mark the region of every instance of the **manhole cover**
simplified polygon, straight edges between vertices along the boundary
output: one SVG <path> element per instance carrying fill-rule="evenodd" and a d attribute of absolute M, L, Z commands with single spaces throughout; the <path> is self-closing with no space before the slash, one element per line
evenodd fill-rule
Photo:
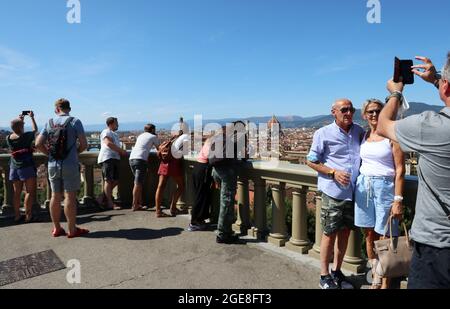
<path fill-rule="evenodd" d="M 2 286 L 27 279 L 39 276 L 66 268 L 60 259 L 59 259 L 52 249 L 48 251 L 46 251 L 8 260 L 0 263 L 0 286 Z"/>

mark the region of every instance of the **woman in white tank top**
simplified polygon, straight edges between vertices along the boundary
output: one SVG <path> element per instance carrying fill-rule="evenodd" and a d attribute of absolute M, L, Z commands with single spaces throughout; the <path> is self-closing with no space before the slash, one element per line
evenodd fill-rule
<path fill-rule="evenodd" d="M 383 280 L 374 273 L 377 265 L 377 257 L 374 251 L 374 242 L 383 236 L 387 236 L 392 232 L 393 236 L 398 236 L 398 220 L 393 225 L 392 231 L 385 231 L 385 227 L 391 214 L 398 219 L 402 218 L 403 209 L 402 200 L 405 168 L 404 161 L 404 155 L 398 144 L 378 135 L 377 128 L 379 115 L 384 106 L 379 100 L 371 99 L 365 102 L 362 109 L 362 118 L 368 121 L 369 129 L 361 146 L 360 151 L 362 163 L 355 191 L 355 225 L 364 229 L 367 253 L 374 275 L 372 288 L 388 288 L 388 280 Z"/>

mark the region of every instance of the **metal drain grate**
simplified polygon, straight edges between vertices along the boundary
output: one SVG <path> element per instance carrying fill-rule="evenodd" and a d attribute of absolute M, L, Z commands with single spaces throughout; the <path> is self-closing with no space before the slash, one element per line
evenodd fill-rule
<path fill-rule="evenodd" d="M 8 260 L 0 263 L 0 286 L 7 285 L 16 282 L 46 274 L 67 268 L 53 251 L 54 250 L 50 250 L 46 251 Z"/>

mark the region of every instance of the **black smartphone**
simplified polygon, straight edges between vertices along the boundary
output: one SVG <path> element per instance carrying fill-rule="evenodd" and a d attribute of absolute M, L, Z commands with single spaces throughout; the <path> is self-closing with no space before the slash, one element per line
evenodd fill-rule
<path fill-rule="evenodd" d="M 395 57 L 395 62 L 394 77 L 393 79 L 395 83 L 400 82 L 400 77 L 402 77 L 402 80 L 404 84 L 414 84 L 414 73 L 412 72 L 413 60 L 401 60 L 397 57 Z"/>
<path fill-rule="evenodd" d="M 26 116 L 30 114 L 32 112 L 30 111 L 23 111 L 22 114 L 22 116 Z"/>

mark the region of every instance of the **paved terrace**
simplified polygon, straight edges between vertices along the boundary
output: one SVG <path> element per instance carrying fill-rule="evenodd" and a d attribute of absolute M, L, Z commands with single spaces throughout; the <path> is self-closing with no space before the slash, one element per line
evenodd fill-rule
<path fill-rule="evenodd" d="M 237 209 L 237 221 L 233 228 L 244 235 L 245 244 L 235 245 L 216 245 L 214 231 L 192 233 L 185 231 L 190 221 L 187 214 L 172 218 L 156 219 L 153 211 L 135 212 L 127 210 L 100 212 L 93 204 L 93 171 L 97 154 L 86 153 L 81 155 L 84 168 L 84 194 L 78 223 L 92 231 L 87 237 L 70 240 L 64 237 L 55 239 L 49 235 L 52 227 L 47 210 L 40 210 L 41 222 L 25 225 L 13 225 L 11 218 L 5 218 L 11 211 L 11 193 L 8 189 L 4 191 L 3 216 L 0 221 L 0 261 L 6 260 L 52 249 L 64 263 L 76 258 L 81 264 L 81 284 L 71 285 L 66 281 L 67 269 L 7 285 L 2 288 L 169 288 L 192 289 L 202 288 L 239 289 L 292 289 L 317 288 L 320 270 L 318 258 L 320 242 L 312 243 L 307 238 L 306 193 L 315 189 L 317 174 L 305 166 L 282 164 L 275 166 L 268 166 L 258 162 L 251 163 L 241 170 L 238 186 Z M 344 266 L 358 288 L 365 283 L 364 276 L 366 262 L 360 255 L 361 237 L 360 233 L 352 233 Z M 126 160 L 122 164 L 122 175 L 118 194 L 124 206 L 130 203 L 132 180 Z M 284 222 L 285 212 L 284 196 L 287 188 L 293 189 L 292 235 L 287 235 L 287 228 Z M 156 180 L 153 175 L 157 167 L 155 159 L 149 173 L 146 197 L 148 204 L 152 206 Z M 187 181 L 187 191 L 178 204 L 179 208 L 187 211 L 192 204 L 191 182 Z M 415 179 L 408 179 L 407 184 L 407 204 L 413 207 L 417 184 Z M 271 229 L 267 228 L 265 200 L 270 185 L 272 194 Z M 251 213 L 249 206 L 249 180 L 254 186 L 254 207 Z M 189 158 L 185 162 L 185 175 L 188 180 L 195 161 Z M 0 166 L 7 172 L 7 156 L 0 157 Z M 316 199 L 316 212 L 320 211 L 321 201 Z M 320 225 L 315 225 L 316 235 L 321 235 Z M 217 209 L 217 191 L 212 206 Z M 3 177 L 5 187 L 11 189 L 7 179 Z M 48 201 L 36 201 L 44 208 Z M 37 157 L 38 163 L 45 163 L 44 158 Z M 47 186 L 47 198 L 51 194 Z M 170 185 L 166 193 L 173 189 Z"/>

